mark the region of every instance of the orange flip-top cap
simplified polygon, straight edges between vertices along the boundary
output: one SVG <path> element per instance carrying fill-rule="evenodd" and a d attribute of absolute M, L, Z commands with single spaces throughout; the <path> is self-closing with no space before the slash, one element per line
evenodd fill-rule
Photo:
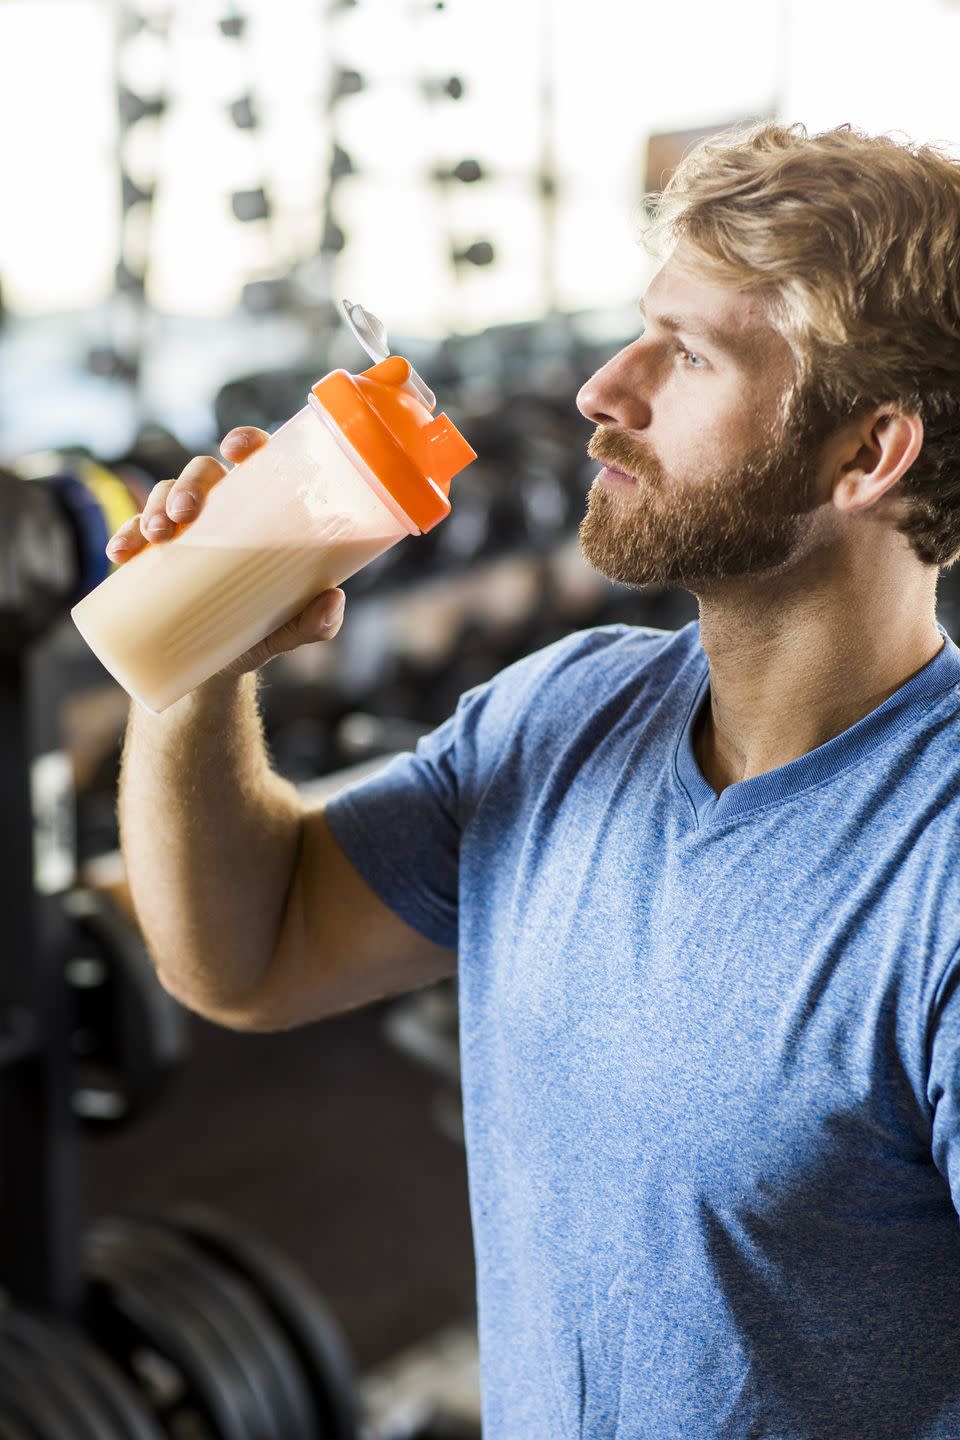
<path fill-rule="evenodd" d="M 313 394 L 336 423 L 354 449 L 421 532 L 429 531 L 450 513 L 448 494 L 451 479 L 478 456 L 445 414 L 434 415 L 407 385 L 413 367 L 402 356 L 391 356 L 356 376 L 344 370 L 336 370 L 313 385 Z"/>

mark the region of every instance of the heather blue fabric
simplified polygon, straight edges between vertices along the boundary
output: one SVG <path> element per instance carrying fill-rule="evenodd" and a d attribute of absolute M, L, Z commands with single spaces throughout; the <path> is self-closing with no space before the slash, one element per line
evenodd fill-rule
<path fill-rule="evenodd" d="M 779 769 L 713 794 L 691 753 L 690 726 L 707 694 L 708 667 L 695 622 L 674 633 L 619 626 L 581 632 L 521 661 L 463 697 L 454 716 L 382 774 L 333 800 L 327 813 L 341 846 L 384 901 L 429 939 L 458 948 L 465 1127 L 478 1282 L 485 1440 L 958 1440 L 960 1431 L 960 651 L 952 642 L 876 711 L 827 744 Z"/>

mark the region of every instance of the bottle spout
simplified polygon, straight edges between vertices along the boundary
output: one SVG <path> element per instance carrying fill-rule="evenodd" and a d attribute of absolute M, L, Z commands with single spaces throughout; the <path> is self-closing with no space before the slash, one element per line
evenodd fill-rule
<path fill-rule="evenodd" d="M 348 326 L 361 346 L 377 365 L 391 356 L 387 334 L 382 321 L 361 305 L 343 299 L 339 304 Z M 410 366 L 408 376 L 402 387 L 414 396 L 432 412 L 436 409 L 437 401 L 436 397 L 416 371 Z"/>
<path fill-rule="evenodd" d="M 409 375 L 404 387 L 409 392 L 413 394 L 432 412 L 436 409 L 437 401 L 436 397 L 419 375 L 411 366 Z"/>

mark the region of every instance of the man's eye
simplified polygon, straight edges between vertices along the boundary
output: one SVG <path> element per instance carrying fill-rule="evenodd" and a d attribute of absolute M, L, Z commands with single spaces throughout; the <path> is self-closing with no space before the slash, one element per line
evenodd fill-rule
<path fill-rule="evenodd" d="M 678 349 L 685 362 L 688 362 L 690 368 L 702 368 L 706 366 L 706 361 L 698 355 L 690 351 L 684 345 L 679 345 Z"/>

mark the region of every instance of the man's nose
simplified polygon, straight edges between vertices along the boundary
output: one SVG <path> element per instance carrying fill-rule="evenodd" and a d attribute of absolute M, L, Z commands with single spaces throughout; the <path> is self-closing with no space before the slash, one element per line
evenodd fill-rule
<path fill-rule="evenodd" d="M 613 425 L 626 429 L 643 429 L 650 423 L 650 404 L 645 392 L 643 369 L 634 350 L 632 344 L 619 352 L 593 375 L 579 390 L 576 401 L 579 411 L 594 424 Z"/>

